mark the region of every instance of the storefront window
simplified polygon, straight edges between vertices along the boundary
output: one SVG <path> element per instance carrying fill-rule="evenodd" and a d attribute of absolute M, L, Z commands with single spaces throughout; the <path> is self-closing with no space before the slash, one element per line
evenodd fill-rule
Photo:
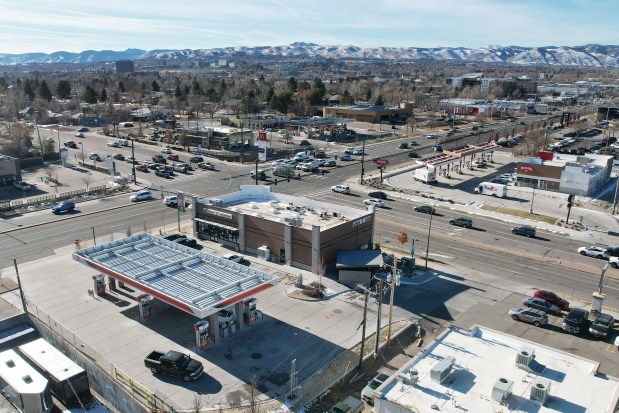
<path fill-rule="evenodd" d="M 220 241 L 222 240 L 238 244 L 238 240 L 239 232 L 237 229 L 229 228 L 223 228 L 217 225 L 212 225 L 209 223 L 202 222 L 198 222 L 198 232 L 204 235 L 209 239 L 215 241 Z"/>

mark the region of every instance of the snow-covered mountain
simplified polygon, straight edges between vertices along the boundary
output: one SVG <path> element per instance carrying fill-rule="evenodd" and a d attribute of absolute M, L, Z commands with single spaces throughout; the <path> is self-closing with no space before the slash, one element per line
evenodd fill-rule
<path fill-rule="evenodd" d="M 39 63 L 83 63 L 108 62 L 123 59 L 139 60 L 148 59 L 180 60 L 226 58 L 289 58 L 316 59 L 325 58 L 401 60 L 406 61 L 425 59 L 439 61 L 506 63 L 525 65 L 554 65 L 608 67 L 619 67 L 619 46 L 613 45 L 555 46 L 534 47 L 506 46 L 492 46 L 476 49 L 457 47 L 446 47 L 426 48 L 410 47 L 406 48 L 386 47 L 363 48 L 351 45 L 334 45 L 328 46 L 309 43 L 297 42 L 289 45 L 248 47 L 232 47 L 207 49 L 159 50 L 148 51 L 137 49 L 128 49 L 124 51 L 115 51 L 107 50 L 97 51 L 89 50 L 77 53 L 59 51 L 54 53 L 0 54 L 0 65 L 13 65 Z"/>

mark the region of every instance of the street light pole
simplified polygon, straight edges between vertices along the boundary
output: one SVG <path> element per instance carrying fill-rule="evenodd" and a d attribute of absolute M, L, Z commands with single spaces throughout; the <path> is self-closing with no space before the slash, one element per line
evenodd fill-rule
<path fill-rule="evenodd" d="M 133 176 L 134 184 L 137 184 L 137 179 L 136 175 L 135 162 L 134 143 L 134 139 L 131 140 L 131 142 L 132 160 L 132 172 Z"/>
<path fill-rule="evenodd" d="M 533 206 L 535 195 L 535 189 L 537 188 L 533 187 L 533 191 L 530 207 L 529 214 L 533 214 Z"/>
<path fill-rule="evenodd" d="M 361 184 L 365 183 L 364 182 L 364 165 L 365 151 L 365 147 L 367 136 L 365 136 L 363 142 L 362 151 L 361 170 Z"/>
<path fill-rule="evenodd" d="M 434 206 L 436 205 L 436 201 L 432 206 L 432 210 L 430 214 L 430 219 L 428 228 L 427 241 L 426 251 L 425 258 L 425 268 L 423 269 L 427 270 L 428 258 L 429 252 L 430 238 L 431 232 L 432 220 L 434 213 Z"/>

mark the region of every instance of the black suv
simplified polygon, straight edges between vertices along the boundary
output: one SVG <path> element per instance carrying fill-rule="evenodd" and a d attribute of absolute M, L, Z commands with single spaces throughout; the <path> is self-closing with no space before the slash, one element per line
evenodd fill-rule
<path fill-rule="evenodd" d="M 595 337 L 602 338 L 606 338 L 610 337 L 614 326 L 614 318 L 612 315 L 601 313 L 596 318 L 591 324 L 589 330 L 589 334 Z"/>
<path fill-rule="evenodd" d="M 193 156 L 189 158 L 189 162 L 192 163 L 199 163 L 204 161 L 204 158 L 201 156 Z"/>
<path fill-rule="evenodd" d="M 167 164 L 167 161 L 165 157 L 161 155 L 156 155 L 152 157 L 153 162 L 163 164 Z"/>
<path fill-rule="evenodd" d="M 184 238 L 185 239 L 187 238 L 186 235 L 182 234 L 174 233 L 173 234 L 169 234 L 162 237 L 162 239 L 168 240 L 169 241 L 173 241 Z M 176 242 L 178 242 L 177 240 Z"/>
<path fill-rule="evenodd" d="M 579 334 L 587 330 L 587 325 L 589 316 L 589 312 L 587 310 L 576 308 L 572 308 L 569 312 L 565 317 L 562 326 L 563 330 L 569 333 L 575 334 Z"/>
<path fill-rule="evenodd" d="M 386 193 L 381 191 L 376 191 L 368 193 L 368 196 L 372 198 L 386 200 L 388 199 L 388 197 Z"/>
<path fill-rule="evenodd" d="M 471 228 L 472 226 L 472 219 L 465 217 L 460 217 L 452 219 L 449 222 L 451 225 L 464 227 L 467 228 Z"/>

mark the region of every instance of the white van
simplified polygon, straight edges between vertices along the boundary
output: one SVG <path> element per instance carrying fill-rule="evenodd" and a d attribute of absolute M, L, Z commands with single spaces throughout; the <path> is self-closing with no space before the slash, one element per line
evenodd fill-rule
<path fill-rule="evenodd" d="M 129 146 L 129 140 L 127 139 L 118 139 L 117 141 L 119 145 L 124 146 Z"/>
<path fill-rule="evenodd" d="M 305 152 L 298 152 L 293 159 L 298 162 L 307 160 L 309 159 L 309 155 Z"/>

